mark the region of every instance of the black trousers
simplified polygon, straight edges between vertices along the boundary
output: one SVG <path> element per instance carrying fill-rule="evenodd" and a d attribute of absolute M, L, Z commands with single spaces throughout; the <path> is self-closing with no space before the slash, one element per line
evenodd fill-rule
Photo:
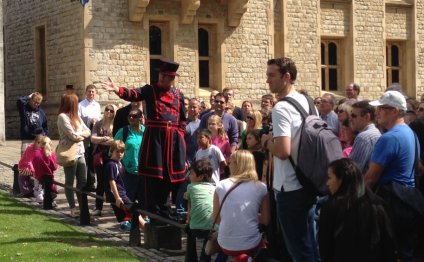
<path fill-rule="evenodd" d="M 86 187 L 88 188 L 93 188 L 96 181 L 96 177 L 95 179 L 96 173 L 95 168 L 93 164 L 93 157 L 92 153 L 93 149 L 93 146 L 90 142 L 87 147 L 85 149 L 85 153 L 84 155 L 87 168 L 87 182 Z"/>
<path fill-rule="evenodd" d="M 170 217 L 170 207 L 168 201 L 169 195 L 173 188 L 177 187 L 179 186 L 174 184 L 181 184 L 179 183 L 171 183 L 169 177 L 165 174 L 164 179 L 160 179 L 146 176 L 140 176 L 139 184 L 142 188 L 139 187 L 138 193 L 139 195 L 138 199 L 142 200 L 142 207 L 148 211 L 155 214 L 168 218 Z"/>

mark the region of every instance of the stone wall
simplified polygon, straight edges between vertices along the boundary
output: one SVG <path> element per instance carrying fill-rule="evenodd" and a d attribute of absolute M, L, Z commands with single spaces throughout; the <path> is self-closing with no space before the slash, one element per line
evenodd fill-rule
<path fill-rule="evenodd" d="M 316 96 L 320 94 L 320 50 L 320 37 L 318 33 L 318 15 L 319 1 L 308 1 L 288 0 L 282 2 L 284 11 L 283 15 L 284 19 L 283 23 L 286 31 L 284 42 L 285 42 L 284 55 L 292 58 L 296 63 L 298 71 L 297 79 L 296 83 L 297 89 L 307 89 L 311 95 Z"/>
<path fill-rule="evenodd" d="M 39 1 L 25 0 L 17 1 L 7 0 L 4 4 L 5 10 L 4 14 L 5 58 L 5 82 L 7 99 L 5 104 L 6 110 L 6 134 L 8 138 L 17 138 L 19 134 L 19 119 L 16 107 L 16 100 L 18 96 L 29 94 L 36 91 L 35 72 L 35 43 L 36 27 L 45 25 L 46 47 L 46 58 L 47 84 L 45 89 L 44 100 L 42 105 L 48 116 L 50 129 L 55 135 L 57 109 L 60 98 L 64 91 L 66 84 L 74 84 L 81 96 L 84 92 L 82 79 L 83 65 L 82 16 L 83 10 L 81 5 L 77 2 L 72 2 L 64 0 L 56 1 Z"/>
<path fill-rule="evenodd" d="M 337 4 L 325 2 L 321 2 L 320 7 L 320 32 L 321 36 L 336 36 L 341 37 L 341 36 L 345 37 L 349 35 L 350 29 L 350 9 L 348 4 Z"/>
<path fill-rule="evenodd" d="M 422 36 L 424 33 L 424 1 L 415 1 L 416 7 L 413 15 L 417 21 L 415 22 L 416 26 L 416 31 L 420 35 L 415 36 L 416 42 L 416 63 L 417 67 L 416 74 L 416 89 L 417 97 L 424 93 L 424 40 Z"/>
<path fill-rule="evenodd" d="M 385 33 L 386 39 L 405 40 L 409 39 L 411 36 L 411 7 L 398 8 L 400 7 L 386 7 L 385 20 Z"/>
<path fill-rule="evenodd" d="M 89 52 L 89 64 L 95 65 L 88 69 L 90 78 L 94 82 L 104 79 L 109 75 L 116 82 L 124 86 L 139 86 L 149 81 L 149 73 L 148 29 L 150 21 L 168 21 L 170 29 L 170 42 L 166 48 L 172 48 L 167 53 L 173 55 L 169 58 L 180 63 L 179 74 L 176 85 L 181 88 L 187 96 L 199 95 L 198 78 L 197 30 L 200 23 L 216 27 L 216 39 L 212 39 L 217 47 L 217 52 L 210 55 L 223 59 L 214 70 L 221 70 L 222 84 L 217 81 L 213 88 L 220 90 L 226 87 L 234 88 L 239 99 L 259 99 L 267 90 L 265 75 L 266 63 L 273 51 L 268 48 L 271 38 L 268 31 L 268 17 L 269 1 L 249 1 L 247 11 L 243 16 L 239 27 L 229 27 L 227 20 L 227 5 L 221 5 L 215 1 L 202 1 L 192 24 L 180 24 L 180 2 L 160 0 L 150 2 L 144 15 L 142 22 L 128 22 L 128 16 L 127 1 L 122 0 L 113 2 L 105 1 L 93 1 L 86 34 L 93 44 Z M 100 94 L 101 100 L 116 99 L 116 95 Z"/>
<path fill-rule="evenodd" d="M 385 6 L 383 1 L 355 0 L 353 8 L 354 25 L 353 28 L 355 37 L 354 38 L 354 55 L 353 57 L 355 66 L 354 77 L 355 82 L 360 83 L 362 94 L 366 93 L 367 97 L 374 98 L 379 97 L 385 89 L 386 85 L 385 80 L 385 53 L 384 30 L 384 14 Z"/>
<path fill-rule="evenodd" d="M 341 44 L 341 67 L 344 81 L 355 81 L 362 86 L 361 97 L 374 98 L 379 97 L 386 87 L 385 68 L 385 40 L 402 41 L 406 50 L 405 63 L 408 94 L 421 94 L 424 90 L 424 43 L 421 36 L 424 32 L 424 4 L 420 1 L 404 1 L 395 5 L 379 0 L 332 1 L 328 0 L 250 0 L 238 26 L 228 26 L 228 3 L 236 0 L 221 1 L 201 0 L 193 20 L 187 24 L 181 23 L 181 0 L 151 0 L 140 22 L 129 21 L 128 0 L 102 0 L 90 1 L 84 8 L 75 0 L 41 1 L 24 0 L 16 1 L 8 0 L 3 2 L 4 12 L 5 96 L 6 136 L 16 138 L 19 133 L 18 115 L 16 109 L 16 98 L 20 95 L 26 95 L 34 91 L 36 82 L 35 71 L 35 34 L 37 26 L 46 26 L 47 87 L 43 106 L 49 117 L 49 125 L 55 135 L 57 105 L 66 84 L 74 84 L 80 97 L 84 98 L 84 86 L 93 83 L 98 85 L 109 76 L 119 85 L 135 87 L 150 83 L 149 44 L 149 24 L 156 22 L 168 24 L 167 41 L 165 45 L 166 57 L 181 63 L 176 83 L 187 96 L 207 95 L 208 90 L 199 88 L 197 37 L 199 24 L 210 29 L 213 63 L 213 88 L 220 90 L 226 87 L 234 88 L 237 100 L 259 100 L 262 95 L 269 92 L 265 81 L 266 61 L 275 56 L 287 56 L 294 59 L 298 67 L 297 89 L 305 89 L 313 96 L 321 95 L 320 38 L 338 39 Z M 97 98 L 103 105 L 109 101 L 123 103 L 116 96 L 99 90 Z M 342 94 L 344 88 L 342 84 L 337 93 Z"/>

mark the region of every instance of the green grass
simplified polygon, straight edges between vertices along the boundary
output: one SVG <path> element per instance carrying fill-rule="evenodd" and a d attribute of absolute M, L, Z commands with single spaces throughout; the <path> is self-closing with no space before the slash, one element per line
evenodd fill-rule
<path fill-rule="evenodd" d="M 47 216 L 33 209 L 27 207 L 0 193 L 0 261 L 138 261 L 138 258 L 122 249 L 112 246 L 108 242 L 100 240 L 80 231 L 75 227 L 65 224 L 57 219 Z"/>

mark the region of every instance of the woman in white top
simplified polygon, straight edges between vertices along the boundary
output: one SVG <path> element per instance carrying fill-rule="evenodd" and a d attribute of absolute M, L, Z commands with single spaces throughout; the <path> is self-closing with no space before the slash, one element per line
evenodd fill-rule
<path fill-rule="evenodd" d="M 78 97 L 74 94 L 66 94 L 62 96 L 60 107 L 58 113 L 59 113 L 57 122 L 59 135 L 59 144 L 65 145 L 69 145 L 74 143 L 78 143 L 75 159 L 76 161 L 70 166 L 64 167 L 65 179 L 65 185 L 73 186 L 75 178 L 77 182 L 76 188 L 81 189 L 85 186 L 87 180 L 86 175 L 86 165 L 84 155 L 84 147 L 83 140 L 91 135 L 89 128 L 84 123 L 78 114 Z M 70 209 L 70 215 L 75 218 L 78 214 L 78 210 L 75 205 L 74 194 L 71 189 L 65 189 L 65 193 Z M 77 194 L 78 201 L 80 201 L 80 194 Z"/>
<path fill-rule="evenodd" d="M 227 196 L 217 221 L 219 225 L 218 242 L 224 253 L 235 258 L 235 262 L 242 261 L 247 261 L 250 255 L 254 254 L 257 249 L 263 245 L 262 236 L 259 230 L 259 224 L 268 225 L 270 218 L 270 210 L 269 199 L 266 185 L 258 180 L 255 165 L 254 156 L 247 150 L 238 150 L 231 156 L 229 166 L 231 175 L 230 178 L 222 180 L 217 184 L 214 196 L 213 217 L 217 216 L 220 206 L 225 195 L 233 186 L 240 182 L 242 183 L 231 192 Z"/>

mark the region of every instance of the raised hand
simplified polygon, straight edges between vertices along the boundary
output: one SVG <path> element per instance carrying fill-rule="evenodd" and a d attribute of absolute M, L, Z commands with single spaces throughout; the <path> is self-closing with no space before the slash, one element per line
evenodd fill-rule
<path fill-rule="evenodd" d="M 101 87 L 107 91 L 119 92 L 117 91 L 119 91 L 119 87 L 116 85 L 114 83 L 110 77 L 109 76 L 107 81 L 102 81 L 101 83 Z"/>

